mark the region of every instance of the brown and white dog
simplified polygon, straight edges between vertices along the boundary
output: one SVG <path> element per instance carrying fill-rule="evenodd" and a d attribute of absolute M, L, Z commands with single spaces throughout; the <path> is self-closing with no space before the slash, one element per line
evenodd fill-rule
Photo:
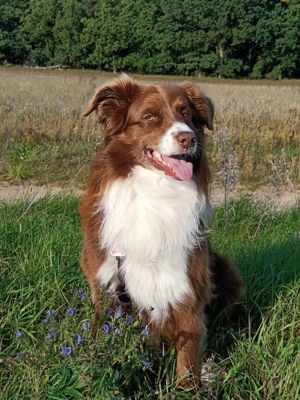
<path fill-rule="evenodd" d="M 192 385 L 188 375 L 198 376 L 199 358 L 206 333 L 206 310 L 210 307 L 213 298 L 219 296 L 221 305 L 229 307 L 240 297 L 241 280 L 228 259 L 211 251 L 206 235 L 206 222 L 210 215 L 209 194 L 209 169 L 205 149 L 204 126 L 212 130 L 214 109 L 211 100 L 188 83 L 176 86 L 140 86 L 127 76 L 123 75 L 118 79 L 100 88 L 93 97 L 84 116 L 96 111 L 100 122 L 104 128 L 104 140 L 92 165 L 86 192 L 80 204 L 80 211 L 84 232 L 84 245 L 81 265 L 84 273 L 90 284 L 97 322 L 102 314 L 100 303 L 102 289 L 117 292 L 126 289 L 126 295 L 120 294 L 120 301 L 129 299 L 143 317 L 143 321 L 149 326 L 152 334 L 172 341 L 176 346 L 177 375 L 181 387 Z M 123 256 L 119 264 L 111 253 L 119 253 Z"/>

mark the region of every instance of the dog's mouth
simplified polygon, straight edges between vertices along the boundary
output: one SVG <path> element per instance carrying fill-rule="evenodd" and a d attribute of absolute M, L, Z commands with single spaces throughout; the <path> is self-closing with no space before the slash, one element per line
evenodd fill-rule
<path fill-rule="evenodd" d="M 162 171 L 168 176 L 172 177 L 173 179 L 182 181 L 191 179 L 193 175 L 193 163 L 186 161 L 185 156 L 182 154 L 170 156 L 163 155 L 156 151 L 152 149 L 146 149 L 145 154 L 148 159 L 153 166 L 157 169 Z"/>

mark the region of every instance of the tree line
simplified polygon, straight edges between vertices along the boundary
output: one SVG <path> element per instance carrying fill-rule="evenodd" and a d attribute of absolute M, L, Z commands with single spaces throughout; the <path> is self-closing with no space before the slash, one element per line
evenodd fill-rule
<path fill-rule="evenodd" d="M 267 78 L 300 78 L 300 0 L 119 0 L 0 0 L 0 61 L 10 63 L 43 66 L 58 64 L 66 65 L 72 68 L 91 68 L 108 71 L 123 71 L 146 74 L 169 74 L 203 76 Z"/>

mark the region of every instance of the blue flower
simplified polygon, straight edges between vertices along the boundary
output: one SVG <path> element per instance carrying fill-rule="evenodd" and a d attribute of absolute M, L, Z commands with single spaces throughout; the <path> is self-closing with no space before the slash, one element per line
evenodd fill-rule
<path fill-rule="evenodd" d="M 123 312 L 122 307 L 123 306 L 119 305 L 116 310 L 115 313 L 115 319 L 117 319 L 121 317 Z"/>
<path fill-rule="evenodd" d="M 83 302 L 87 300 L 87 296 L 84 294 L 82 294 L 81 297 L 81 301 Z"/>
<path fill-rule="evenodd" d="M 18 339 L 23 337 L 23 332 L 21 330 L 17 330 L 16 332 L 16 336 Z"/>
<path fill-rule="evenodd" d="M 83 340 L 80 334 L 78 333 L 76 333 L 75 336 L 75 340 L 76 344 L 80 344 L 84 341 Z"/>
<path fill-rule="evenodd" d="M 47 310 L 46 313 L 47 317 L 43 320 L 44 323 L 48 323 L 52 321 L 51 320 L 56 316 L 56 311 L 54 310 Z"/>
<path fill-rule="evenodd" d="M 47 338 L 51 339 L 55 337 L 56 333 L 54 328 L 50 328 L 49 332 L 47 334 Z"/>
<path fill-rule="evenodd" d="M 74 316 L 76 312 L 76 309 L 69 308 L 68 310 L 67 308 L 67 314 L 70 316 Z"/>
<path fill-rule="evenodd" d="M 107 308 L 106 313 L 107 316 L 110 316 L 112 313 L 112 308 Z"/>
<path fill-rule="evenodd" d="M 61 351 L 60 353 L 64 356 L 70 356 L 72 353 L 72 347 L 70 346 L 66 346 L 68 347 L 63 347 L 62 346 Z"/>
<path fill-rule="evenodd" d="M 150 368 L 151 364 L 151 362 L 149 361 L 142 361 L 144 365 L 147 369 Z"/>
<path fill-rule="evenodd" d="M 84 322 L 82 325 L 82 329 L 85 331 L 90 329 L 91 325 L 91 323 L 89 322 Z"/>
<path fill-rule="evenodd" d="M 150 368 L 151 364 L 151 362 L 147 360 L 145 355 L 141 355 L 140 358 L 141 359 L 143 364 L 147 369 Z"/>
<path fill-rule="evenodd" d="M 126 323 L 130 325 L 134 322 L 134 317 L 130 315 L 127 315 L 126 318 Z"/>
<path fill-rule="evenodd" d="M 82 288 L 78 288 L 80 289 L 75 289 L 74 291 L 74 295 L 77 295 L 80 299 L 82 302 L 86 300 L 87 298 L 86 294 L 84 293 L 84 289 Z"/>
<path fill-rule="evenodd" d="M 19 358 L 24 356 L 24 354 L 20 352 L 17 352 L 16 354 L 16 358 Z"/>
<path fill-rule="evenodd" d="M 147 325 L 145 328 L 141 333 L 141 335 L 143 335 L 147 337 L 151 336 L 150 335 L 150 329 Z"/>
<path fill-rule="evenodd" d="M 108 334 L 111 330 L 111 326 L 107 324 L 104 324 L 103 327 L 103 331 Z"/>

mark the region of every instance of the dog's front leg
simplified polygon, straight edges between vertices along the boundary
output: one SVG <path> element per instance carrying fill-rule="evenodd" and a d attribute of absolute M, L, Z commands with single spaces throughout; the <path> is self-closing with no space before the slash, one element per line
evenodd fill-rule
<path fill-rule="evenodd" d="M 204 314 L 195 313 L 195 307 L 182 306 L 174 312 L 175 334 L 174 341 L 176 350 L 176 354 L 178 387 L 185 389 L 191 388 L 197 386 L 200 378 L 199 371 L 199 365 L 203 342 L 206 334 L 206 328 L 204 322 Z"/>
<path fill-rule="evenodd" d="M 100 283 L 97 277 L 97 273 L 103 261 L 104 256 L 100 254 L 97 248 L 93 245 L 91 240 L 86 239 L 84 245 L 82 254 L 81 265 L 84 273 L 89 283 L 91 289 L 92 299 L 93 305 L 94 303 L 95 312 L 94 316 L 92 320 L 92 335 L 94 338 L 96 337 L 98 328 L 102 318 L 102 313 L 103 311 L 101 306 L 102 290 L 100 286 Z"/>

